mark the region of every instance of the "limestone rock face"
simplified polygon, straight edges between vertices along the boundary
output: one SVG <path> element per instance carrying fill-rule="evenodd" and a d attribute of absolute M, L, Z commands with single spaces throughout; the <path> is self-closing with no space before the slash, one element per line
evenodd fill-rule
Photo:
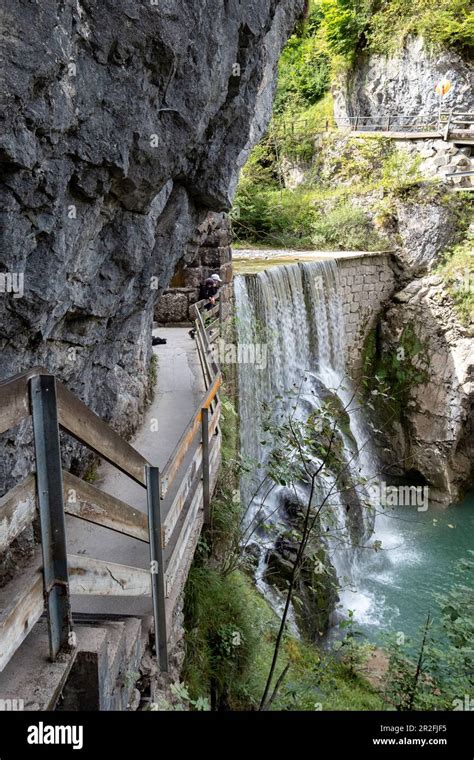
<path fill-rule="evenodd" d="M 472 111 L 474 106 L 474 92 L 472 87 L 474 76 L 474 66 L 452 51 L 430 52 L 421 37 L 408 39 L 402 49 L 392 56 L 368 55 L 359 57 L 349 74 L 340 80 L 334 91 L 336 122 L 341 122 L 345 116 L 392 116 L 392 126 L 397 123 L 396 116 L 406 117 L 400 124 L 414 122 L 420 117 L 436 117 L 439 101 L 435 91 L 436 83 L 445 76 L 454 85 L 443 100 L 442 106 L 444 110 L 456 109 L 465 112 Z"/>
<path fill-rule="evenodd" d="M 136 426 L 146 394 L 154 304 L 171 279 L 177 260 L 191 260 L 199 245 L 199 228 L 209 212 L 228 208 L 239 170 L 270 118 L 276 65 L 282 47 L 304 5 L 303 0 L 162 0 L 158 3 L 132 0 L 5 0 L 2 46 L 6 121 L 0 146 L 4 170 L 3 198 L 5 231 L 0 259 L 0 271 L 22 276 L 22 293 L 0 293 L 1 378 L 40 363 L 58 375 L 100 415 L 126 434 Z M 0 467 L 2 486 L 13 478 L 7 455 Z M 21 447 L 16 446 L 16 470 L 25 471 Z"/>
<path fill-rule="evenodd" d="M 456 215 L 451 207 L 436 201 L 428 201 L 420 199 L 416 201 L 397 201 L 396 206 L 397 228 L 401 243 L 398 252 L 398 258 L 406 274 L 416 277 L 426 273 L 438 265 L 442 254 L 455 239 L 457 227 L 457 220 Z"/>
<path fill-rule="evenodd" d="M 438 276 L 430 276 L 414 281 L 395 296 L 382 322 L 381 329 L 383 354 L 394 354 L 398 349 L 400 336 L 407 327 L 413 332 L 423 349 L 413 360 L 420 368 L 422 380 L 410 386 L 408 402 L 403 410 L 403 424 L 394 426 L 391 442 L 394 461 L 401 463 L 404 471 L 418 471 L 430 486 L 430 500 L 446 504 L 455 502 L 473 481 L 474 445 L 473 413 L 474 397 L 474 340 L 456 318 L 451 299 Z"/>

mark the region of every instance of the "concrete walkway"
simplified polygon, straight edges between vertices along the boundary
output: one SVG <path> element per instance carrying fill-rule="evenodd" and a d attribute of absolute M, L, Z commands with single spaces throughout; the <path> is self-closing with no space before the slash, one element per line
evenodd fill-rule
<path fill-rule="evenodd" d="M 153 464 L 164 467 L 190 420 L 197 410 L 199 402 L 205 391 L 203 378 L 195 343 L 188 334 L 189 328 L 171 328 L 154 329 L 154 334 L 167 339 L 167 344 L 154 347 L 154 351 L 158 358 L 157 371 L 158 377 L 154 400 L 147 411 L 142 424 L 131 443 L 137 450 Z M 67 517 L 68 552 L 72 554 L 83 554 L 89 557 L 142 568 L 149 568 L 149 550 L 146 544 L 115 532 L 73 517 Z M 146 490 L 106 462 L 100 466 L 95 486 L 117 497 L 140 510 L 146 512 Z M 88 612 L 143 614 L 151 612 L 151 600 L 145 599 L 102 597 L 76 597 L 71 598 L 73 611 Z"/>

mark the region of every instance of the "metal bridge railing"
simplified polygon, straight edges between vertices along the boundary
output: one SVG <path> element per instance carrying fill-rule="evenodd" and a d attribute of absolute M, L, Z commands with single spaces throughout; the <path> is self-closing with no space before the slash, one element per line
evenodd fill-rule
<path fill-rule="evenodd" d="M 303 135 L 307 137 L 320 132 L 332 130 L 346 130 L 358 132 L 381 132 L 412 133 L 434 132 L 447 139 L 450 131 L 460 131 L 472 129 L 474 122 L 474 114 L 450 111 L 425 116 L 419 115 L 415 117 L 401 114 L 380 114 L 375 116 L 357 115 L 337 118 L 337 126 L 333 120 L 327 119 L 314 120 L 297 118 L 290 121 L 283 121 L 273 126 L 273 136 L 283 138 L 291 136 L 297 137 Z"/>

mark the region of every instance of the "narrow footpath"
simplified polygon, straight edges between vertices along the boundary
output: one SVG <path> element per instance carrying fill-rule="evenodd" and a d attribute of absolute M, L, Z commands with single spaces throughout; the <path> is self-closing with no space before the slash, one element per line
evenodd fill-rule
<path fill-rule="evenodd" d="M 166 464 L 182 434 L 196 410 L 205 388 L 195 343 L 189 336 L 189 328 L 177 328 L 169 327 L 154 330 L 153 334 L 167 339 L 167 344 L 154 347 L 153 351 L 157 356 L 157 382 L 154 399 L 148 408 L 141 425 L 135 436 L 130 442 L 147 460 L 163 469 Z M 83 554 L 89 557 L 142 568 L 149 568 L 149 547 L 142 542 L 91 523 L 69 516 L 67 520 L 68 554 Z M 99 468 L 95 486 L 127 503 L 143 512 L 147 510 L 145 489 L 108 463 L 103 462 Z M 140 614 L 148 614 L 151 610 L 151 599 L 110 597 L 72 596 L 72 608 L 74 612 Z"/>

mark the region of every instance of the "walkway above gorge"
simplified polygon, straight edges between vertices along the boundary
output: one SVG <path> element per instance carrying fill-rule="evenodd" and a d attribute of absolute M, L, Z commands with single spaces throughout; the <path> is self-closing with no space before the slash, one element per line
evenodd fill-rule
<path fill-rule="evenodd" d="M 167 673 L 176 636 L 175 621 L 201 529 L 210 519 L 210 504 L 219 471 L 221 446 L 219 389 L 222 379 L 211 348 L 220 330 L 220 302 L 203 317 L 198 304 L 195 309 L 195 340 L 190 337 L 189 328 L 163 327 L 154 332 L 168 342 L 153 349 L 158 361 L 155 395 L 133 440 L 128 443 L 45 368 L 37 367 L 0 383 L 0 433 L 32 422 L 34 435 L 34 471 L 0 498 L 0 551 L 8 548 L 32 521 L 39 522 L 39 545 L 0 590 L 0 709 L 48 710 L 57 708 L 68 709 L 126 709 L 135 687 L 142 655 L 154 650 L 159 671 Z M 84 480 L 63 469 L 59 429 L 100 457 L 101 463 L 94 477 Z"/>

